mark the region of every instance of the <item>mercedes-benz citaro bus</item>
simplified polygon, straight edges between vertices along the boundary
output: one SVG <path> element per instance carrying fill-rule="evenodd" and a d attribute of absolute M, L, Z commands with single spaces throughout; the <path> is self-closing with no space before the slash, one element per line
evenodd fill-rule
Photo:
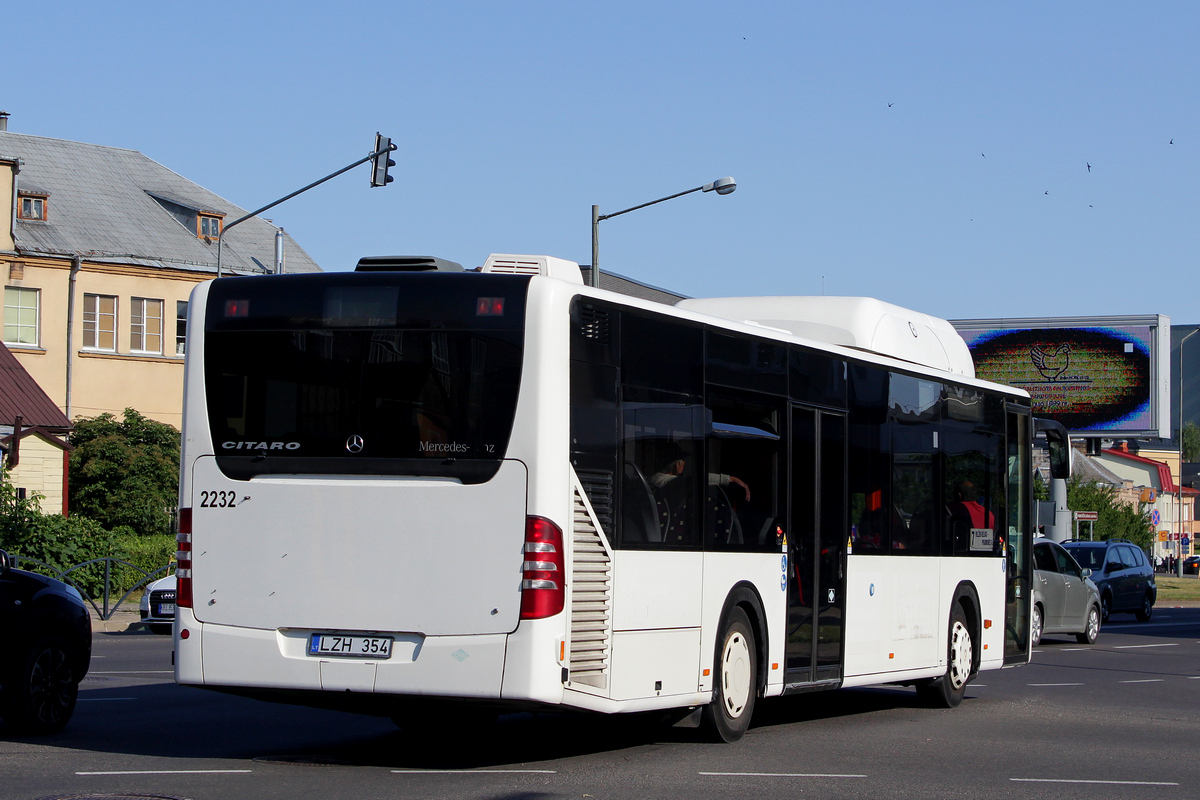
<path fill-rule="evenodd" d="M 1033 421 L 1026 392 L 977 380 L 966 345 L 946 322 L 868 298 L 773 297 L 682 300 L 673 306 L 584 285 L 577 264 L 545 256 L 492 255 L 477 272 L 440 259 L 365 259 L 356 272 L 223 278 L 196 287 L 189 308 L 181 480 L 175 675 L 179 683 L 262 698 L 385 715 L 415 729 L 450 714 L 556 708 L 612 713 L 664 710 L 731 742 L 745 733 L 758 699 L 805 691 L 886 683 L 913 685 L 930 703 L 954 707 L 977 672 L 1029 661 Z M 1065 464 L 1062 437 L 1052 463 Z"/>

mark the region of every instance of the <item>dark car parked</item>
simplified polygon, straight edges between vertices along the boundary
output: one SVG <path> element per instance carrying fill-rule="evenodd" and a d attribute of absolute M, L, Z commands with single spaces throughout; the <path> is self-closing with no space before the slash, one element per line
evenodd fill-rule
<path fill-rule="evenodd" d="M 0 714 L 10 732 L 25 734 L 57 733 L 67 724 L 75 708 L 79 684 L 89 669 L 91 653 L 91 618 L 79 592 L 63 582 L 11 567 L 8 554 L 0 549 L 0 628 L 3 632 L 4 644 L 0 649 Z"/>
<path fill-rule="evenodd" d="M 1200 556 L 1191 556 L 1183 560 L 1183 574 L 1196 574 L 1200 573 Z"/>
<path fill-rule="evenodd" d="M 1129 540 L 1111 539 L 1104 541 L 1068 540 L 1062 544 L 1081 566 L 1092 570 L 1091 578 L 1100 592 L 1102 618 L 1106 623 L 1111 613 L 1134 613 L 1140 621 L 1148 621 L 1151 617 L 1157 593 L 1153 568 L 1143 551 Z"/>

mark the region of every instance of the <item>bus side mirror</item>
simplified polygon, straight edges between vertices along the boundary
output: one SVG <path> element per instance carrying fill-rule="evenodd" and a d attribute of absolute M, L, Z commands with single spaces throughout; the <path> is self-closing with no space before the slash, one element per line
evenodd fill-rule
<path fill-rule="evenodd" d="M 1049 462 L 1051 478 L 1064 480 L 1069 479 L 1071 472 L 1071 449 L 1069 436 L 1064 426 L 1056 421 L 1044 419 L 1034 419 L 1035 430 L 1045 435 L 1049 451 Z"/>

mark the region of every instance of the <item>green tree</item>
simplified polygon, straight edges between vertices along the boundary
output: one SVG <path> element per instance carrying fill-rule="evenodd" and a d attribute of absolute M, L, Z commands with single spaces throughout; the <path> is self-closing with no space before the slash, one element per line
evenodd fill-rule
<path fill-rule="evenodd" d="M 1094 524 L 1095 538 L 1101 540 L 1116 538 L 1128 539 L 1143 548 L 1148 548 L 1152 541 L 1148 512 L 1141 503 L 1135 506 L 1119 501 L 1116 488 L 1110 485 L 1093 482 L 1084 482 L 1073 476 L 1067 483 L 1069 509 L 1081 511 L 1097 511 L 1098 519 Z"/>
<path fill-rule="evenodd" d="M 132 408 L 126 408 L 122 420 L 118 420 L 109 412 L 94 418 L 77 420 L 68 440 L 74 447 L 70 457 L 69 505 L 72 513 L 87 516 L 109 530 L 125 525 L 142 536 L 171 533 L 172 516 L 177 503 L 180 435 L 173 427 L 144 417 Z"/>
<path fill-rule="evenodd" d="M 1183 457 L 1185 462 L 1195 462 L 1200 461 L 1200 428 L 1193 422 L 1188 422 L 1183 426 L 1182 433 L 1182 437 Z"/>

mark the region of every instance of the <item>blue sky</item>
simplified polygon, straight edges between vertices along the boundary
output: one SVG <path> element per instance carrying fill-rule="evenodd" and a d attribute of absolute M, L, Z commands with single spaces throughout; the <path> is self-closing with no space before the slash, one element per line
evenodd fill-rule
<path fill-rule="evenodd" d="M 257 208 L 366 154 L 379 130 L 399 144 L 391 187 L 371 190 L 366 165 L 269 212 L 326 270 L 350 269 L 362 254 L 433 254 L 476 267 L 492 252 L 543 253 L 588 263 L 591 203 L 609 213 L 732 174 L 739 188 L 728 197 L 697 193 L 601 223 L 601 266 L 694 296 L 781 294 L 868 295 L 947 318 L 1165 313 L 1176 323 L 1200 322 L 1195 306 L 1200 238 L 1200 3 L 1055 3 L 313 3 L 36 3 L 5 8 L 7 72 L 0 95 L 12 131 L 135 149 L 247 209 Z"/>

